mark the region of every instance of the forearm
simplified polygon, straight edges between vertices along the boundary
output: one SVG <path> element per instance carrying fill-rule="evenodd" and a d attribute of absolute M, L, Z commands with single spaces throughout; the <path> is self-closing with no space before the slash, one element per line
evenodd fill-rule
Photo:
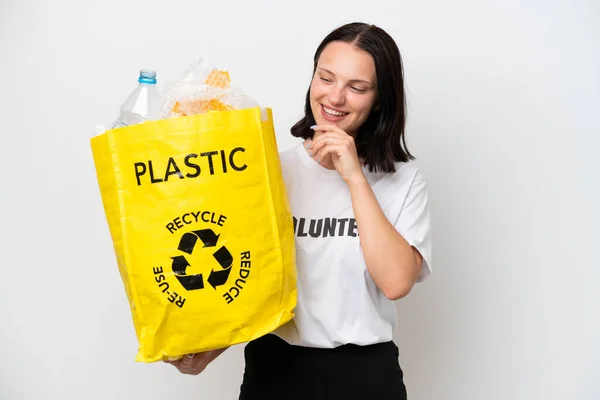
<path fill-rule="evenodd" d="M 418 254 L 389 221 L 383 212 L 369 184 L 366 179 L 349 184 L 353 208 L 358 229 L 362 250 L 369 273 L 380 290 L 390 299 L 398 299 L 408 294 L 419 276 L 421 261 Z"/>

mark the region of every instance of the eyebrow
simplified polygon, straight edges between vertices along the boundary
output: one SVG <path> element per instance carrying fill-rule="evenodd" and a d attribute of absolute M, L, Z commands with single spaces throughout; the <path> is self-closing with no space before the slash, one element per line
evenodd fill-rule
<path fill-rule="evenodd" d="M 360 79 L 351 79 L 350 82 L 357 82 L 364 83 L 370 85 L 372 85 L 373 84 L 369 81 Z M 335 74 L 331 71 L 325 68 L 319 67 L 317 69 L 325 72 L 335 76 Z"/>

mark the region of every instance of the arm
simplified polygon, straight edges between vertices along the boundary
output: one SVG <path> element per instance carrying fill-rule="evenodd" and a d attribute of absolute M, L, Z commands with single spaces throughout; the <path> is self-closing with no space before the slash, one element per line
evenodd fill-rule
<path fill-rule="evenodd" d="M 422 264 L 422 258 L 419 252 L 406 241 L 385 216 L 366 178 L 361 173 L 362 177 L 348 183 L 354 212 L 357 223 L 362 250 L 368 270 L 375 283 L 385 296 L 392 300 L 402 298 L 408 294 L 419 277 Z"/>
<path fill-rule="evenodd" d="M 333 125 L 318 125 L 313 128 L 320 133 L 312 142 L 307 143 L 308 149 L 312 157 L 324 166 L 332 167 L 336 169 L 349 187 L 353 209 L 357 223 L 363 253 L 368 270 L 376 285 L 388 298 L 395 300 L 406 296 L 420 277 L 423 260 L 422 256 L 417 249 L 411 246 L 384 214 L 361 168 L 353 138 L 338 127 Z M 408 217 L 401 224 L 414 227 L 418 225 Z M 411 207 L 421 208 L 423 204 L 418 200 L 412 203 Z"/>

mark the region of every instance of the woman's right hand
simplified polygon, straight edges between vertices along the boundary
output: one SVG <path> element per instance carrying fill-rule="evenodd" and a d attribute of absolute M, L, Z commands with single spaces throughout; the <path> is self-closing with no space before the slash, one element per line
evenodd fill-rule
<path fill-rule="evenodd" d="M 185 355 L 180 359 L 172 361 L 167 360 L 163 361 L 174 366 L 182 373 L 190 375 L 199 375 L 208 365 L 211 362 L 224 352 L 228 348 L 224 348 L 200 353 Z"/>

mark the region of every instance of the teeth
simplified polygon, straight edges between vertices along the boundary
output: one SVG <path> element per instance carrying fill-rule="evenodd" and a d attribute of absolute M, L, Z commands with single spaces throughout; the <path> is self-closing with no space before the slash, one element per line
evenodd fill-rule
<path fill-rule="evenodd" d="M 347 114 L 348 113 L 339 112 L 328 108 L 323 106 L 324 111 L 328 114 L 334 116 L 343 116 Z"/>

